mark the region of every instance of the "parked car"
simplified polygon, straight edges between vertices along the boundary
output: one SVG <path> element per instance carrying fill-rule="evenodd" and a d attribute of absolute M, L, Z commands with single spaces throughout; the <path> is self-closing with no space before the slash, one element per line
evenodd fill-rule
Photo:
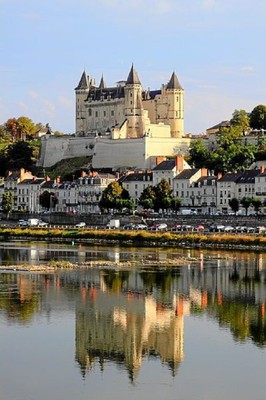
<path fill-rule="evenodd" d="M 86 226 L 86 223 L 84 222 L 79 222 L 81 223 L 77 223 L 75 226 L 75 227 L 80 228 L 82 228 Z"/>
<path fill-rule="evenodd" d="M 212 232 L 223 232 L 225 227 L 224 225 L 212 225 L 209 227 L 209 231 Z"/>
<path fill-rule="evenodd" d="M 40 220 L 38 223 L 39 228 L 40 227 L 44 227 L 48 226 L 48 223 L 44 221 Z"/>
<path fill-rule="evenodd" d="M 202 225 L 198 225 L 196 228 L 196 231 L 201 232 L 203 232 L 205 229 L 206 228 Z"/>
<path fill-rule="evenodd" d="M 20 219 L 18 223 L 19 226 L 28 226 L 29 225 L 27 220 L 21 219 Z"/>
<path fill-rule="evenodd" d="M 123 227 L 124 230 L 131 230 L 135 229 L 136 225 L 132 223 L 127 223 L 129 224 L 125 224 Z"/>
<path fill-rule="evenodd" d="M 180 232 L 182 229 L 182 225 L 178 224 L 175 225 L 170 229 L 175 232 L 178 231 Z"/>
<path fill-rule="evenodd" d="M 224 228 L 224 232 L 235 232 L 235 228 L 232 226 L 225 226 Z"/>
<path fill-rule="evenodd" d="M 136 224 L 135 227 L 136 230 L 147 230 L 147 225 L 139 223 L 140 224 Z"/>
<path fill-rule="evenodd" d="M 256 226 L 255 232 L 260 234 L 263 233 L 263 235 L 266 231 L 266 227 L 262 226 L 258 226 L 257 228 Z"/>
<path fill-rule="evenodd" d="M 167 228 L 167 224 L 165 223 L 158 223 L 160 224 L 156 224 L 149 227 L 148 229 L 152 231 L 159 231 L 166 230 Z"/>

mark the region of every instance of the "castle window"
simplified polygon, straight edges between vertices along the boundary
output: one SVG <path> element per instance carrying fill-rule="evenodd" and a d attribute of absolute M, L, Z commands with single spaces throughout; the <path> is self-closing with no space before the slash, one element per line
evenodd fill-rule
<path fill-rule="evenodd" d="M 92 115 L 92 111 L 90 107 L 88 110 L 88 115 L 91 116 Z"/>
<path fill-rule="evenodd" d="M 178 96 L 177 96 L 176 100 L 178 103 L 179 99 Z"/>
<path fill-rule="evenodd" d="M 104 111 L 104 117 L 106 117 L 106 111 Z"/>
<path fill-rule="evenodd" d="M 98 115 L 98 111 L 95 112 L 95 116 L 97 119 Z"/>
<path fill-rule="evenodd" d="M 111 114 L 111 116 L 114 116 L 114 111 L 112 109 Z"/>

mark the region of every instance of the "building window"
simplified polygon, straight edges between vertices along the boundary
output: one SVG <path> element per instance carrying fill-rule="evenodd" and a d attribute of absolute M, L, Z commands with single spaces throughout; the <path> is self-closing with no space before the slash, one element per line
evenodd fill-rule
<path fill-rule="evenodd" d="M 88 110 L 88 112 L 89 118 L 92 114 L 92 111 L 90 107 Z"/>
<path fill-rule="evenodd" d="M 98 115 L 98 111 L 95 112 L 95 116 L 97 119 Z"/>
<path fill-rule="evenodd" d="M 114 110 L 111 111 L 111 116 L 114 116 Z"/>
<path fill-rule="evenodd" d="M 177 95 L 176 99 L 177 103 L 179 101 L 179 97 Z"/>

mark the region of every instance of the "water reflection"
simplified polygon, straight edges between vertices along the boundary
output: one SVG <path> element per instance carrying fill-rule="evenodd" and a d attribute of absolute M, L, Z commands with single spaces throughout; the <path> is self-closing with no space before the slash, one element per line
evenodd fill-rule
<path fill-rule="evenodd" d="M 266 347 L 265 308 L 266 284 L 265 254 L 182 251 L 154 252 L 147 250 L 132 252 L 120 250 L 119 259 L 144 258 L 148 259 L 162 257 L 175 258 L 179 255 L 185 256 L 184 266 L 152 268 L 144 265 L 139 268 L 125 270 L 117 269 L 98 269 L 94 268 L 49 274 L 5 273 L 0 274 L 0 314 L 9 323 L 30 324 L 36 315 L 49 314 L 55 309 L 63 310 L 67 307 L 75 309 L 75 358 L 83 377 L 95 368 L 96 363 L 104 370 L 106 364 L 111 362 L 127 370 L 130 380 L 134 381 L 141 368 L 144 359 L 158 359 L 163 364 L 167 365 L 172 375 L 176 374 L 185 357 L 184 350 L 185 335 L 184 330 L 186 317 L 196 315 L 200 317 L 206 315 L 222 327 L 230 331 L 235 341 L 242 343 L 250 341 L 259 348 Z M 80 257 L 79 250 L 47 248 L 25 248 L 18 253 L 16 260 L 25 259 L 33 249 L 39 261 L 42 254 L 45 259 L 52 251 L 55 258 Z M 111 258 L 116 257 L 110 249 L 80 249 L 84 259 Z M 14 249 L 4 249 L 1 255 L 3 262 L 7 263 Z"/>

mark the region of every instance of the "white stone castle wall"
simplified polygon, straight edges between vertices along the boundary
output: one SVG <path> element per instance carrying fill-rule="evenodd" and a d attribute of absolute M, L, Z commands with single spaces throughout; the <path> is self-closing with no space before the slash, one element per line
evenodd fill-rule
<path fill-rule="evenodd" d="M 95 137 L 77 137 L 65 135 L 60 137 L 48 135 L 42 138 L 40 155 L 39 158 L 38 165 L 44 167 L 44 168 L 52 166 L 63 159 L 74 158 L 72 157 L 92 156 L 94 152 L 95 141 Z"/>
<path fill-rule="evenodd" d="M 115 140 L 109 139 L 104 139 L 98 138 L 96 144 L 94 152 L 93 162 L 92 166 L 95 168 L 126 167 L 132 167 L 145 168 L 145 143 L 144 138 L 128 139 L 119 139 Z"/>

